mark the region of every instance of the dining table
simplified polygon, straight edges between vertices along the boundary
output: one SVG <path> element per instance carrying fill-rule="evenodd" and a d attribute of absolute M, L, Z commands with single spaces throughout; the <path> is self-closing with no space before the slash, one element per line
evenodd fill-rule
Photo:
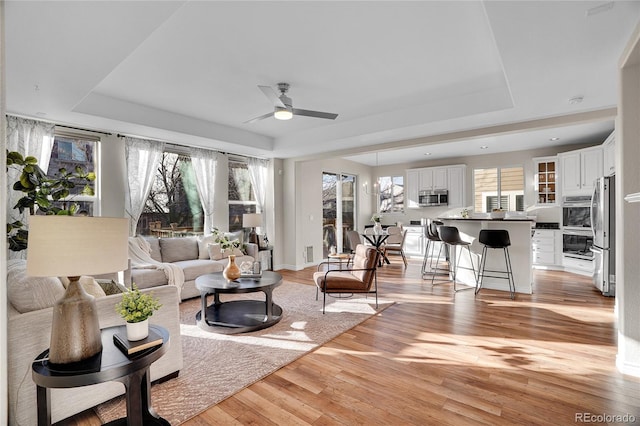
<path fill-rule="evenodd" d="M 383 262 L 390 264 L 389 260 L 385 254 L 383 247 L 385 242 L 388 239 L 389 235 L 386 231 L 381 233 L 374 233 L 370 234 L 364 233 L 361 234 L 364 238 L 369 243 L 376 248 L 376 249 L 380 254 L 379 262 L 379 266 L 383 266 Z"/>

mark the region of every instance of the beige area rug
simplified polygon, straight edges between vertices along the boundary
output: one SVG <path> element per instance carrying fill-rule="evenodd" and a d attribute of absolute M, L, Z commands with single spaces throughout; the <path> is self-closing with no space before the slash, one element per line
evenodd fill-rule
<path fill-rule="evenodd" d="M 267 329 L 238 335 L 224 335 L 206 332 L 195 325 L 195 315 L 200 309 L 200 299 L 193 299 L 182 303 L 180 307 L 184 366 L 177 378 L 152 386 L 152 405 L 160 415 L 174 425 L 182 423 L 242 389 L 250 385 L 357 325 L 394 303 L 389 300 L 379 299 L 379 309 L 375 310 L 375 295 L 356 294 L 352 298 L 340 299 L 327 296 L 326 315 L 322 314 L 322 294 L 315 300 L 316 290 L 314 286 L 285 282 L 274 291 L 274 302 L 283 307 L 283 317 L 279 323 Z M 97 406 L 95 410 L 103 423 L 126 415 L 126 406 L 123 396 Z M 227 297 L 232 298 L 264 299 L 262 292 Z M 228 299 L 222 296 L 223 301 Z"/>

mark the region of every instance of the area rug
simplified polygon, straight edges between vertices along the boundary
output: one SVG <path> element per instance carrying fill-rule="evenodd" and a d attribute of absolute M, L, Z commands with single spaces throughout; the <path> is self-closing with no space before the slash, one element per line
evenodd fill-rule
<path fill-rule="evenodd" d="M 235 393 L 259 380 L 364 321 L 392 304 L 390 300 L 379 299 L 379 308 L 375 309 L 375 295 L 357 294 L 350 298 L 336 298 L 327 296 L 326 314 L 322 314 L 322 295 L 315 301 L 316 286 L 285 282 L 274 291 L 274 302 L 283 307 L 283 317 L 279 323 L 267 329 L 238 335 L 221 335 L 202 330 L 195 323 L 195 315 L 200 309 L 200 299 L 194 299 L 184 302 L 180 306 L 184 366 L 177 378 L 151 386 L 152 405 L 160 415 L 174 425 L 180 424 Z M 95 410 L 100 419 L 104 423 L 126 415 L 126 405 L 123 397 L 119 397 L 98 406 Z M 265 299 L 262 293 L 227 296 L 231 298 Z"/>

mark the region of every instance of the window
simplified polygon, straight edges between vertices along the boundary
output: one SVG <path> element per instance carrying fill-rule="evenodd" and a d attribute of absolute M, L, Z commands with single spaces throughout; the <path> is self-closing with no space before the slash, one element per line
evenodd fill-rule
<path fill-rule="evenodd" d="M 138 223 L 136 232 L 140 235 L 177 236 L 197 234 L 203 232 L 204 216 L 200 200 L 197 190 L 195 176 L 190 157 L 176 152 L 164 152 L 156 173 L 154 182 L 143 211 Z"/>
<path fill-rule="evenodd" d="M 251 183 L 247 162 L 239 159 L 229 159 L 229 174 L 228 179 L 229 187 L 228 191 L 229 211 L 229 231 L 232 232 L 244 229 L 242 225 L 243 213 L 256 213 L 256 208 L 257 204 Z"/>
<path fill-rule="evenodd" d="M 490 212 L 494 209 L 501 209 L 511 211 L 524 211 L 524 172 L 523 167 L 518 167 L 493 168 L 485 169 L 474 169 L 474 210 L 477 212 Z"/>
<path fill-rule="evenodd" d="M 404 178 L 403 176 L 391 176 L 387 177 L 381 177 L 378 179 L 380 191 L 379 208 L 380 213 L 396 213 L 404 211 L 404 186 L 403 182 Z"/>
<path fill-rule="evenodd" d="M 54 176 L 59 174 L 59 170 L 63 168 L 69 171 L 73 171 L 76 167 L 80 167 L 86 172 L 92 172 L 96 173 L 96 180 L 88 184 L 93 189 L 94 195 L 82 195 L 83 187 L 87 185 L 86 181 L 78 182 L 76 186 L 68 189 L 70 196 L 53 204 L 63 208 L 68 208 L 68 203 L 74 203 L 79 205 L 78 214 L 93 216 L 99 214 L 97 201 L 98 199 L 97 192 L 99 175 L 97 172 L 97 152 L 99 139 L 95 138 L 79 136 L 70 136 L 56 135 L 55 137 L 48 168 L 46 172 L 50 176 Z"/>

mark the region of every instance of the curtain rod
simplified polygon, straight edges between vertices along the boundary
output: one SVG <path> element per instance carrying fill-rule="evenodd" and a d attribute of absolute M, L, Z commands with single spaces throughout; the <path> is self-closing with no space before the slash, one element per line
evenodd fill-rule
<path fill-rule="evenodd" d="M 65 128 L 75 130 L 90 132 L 95 133 L 103 134 L 109 136 L 113 135 L 112 134 L 112 133 L 101 131 L 82 128 L 57 124 L 55 124 L 55 127 Z"/>

